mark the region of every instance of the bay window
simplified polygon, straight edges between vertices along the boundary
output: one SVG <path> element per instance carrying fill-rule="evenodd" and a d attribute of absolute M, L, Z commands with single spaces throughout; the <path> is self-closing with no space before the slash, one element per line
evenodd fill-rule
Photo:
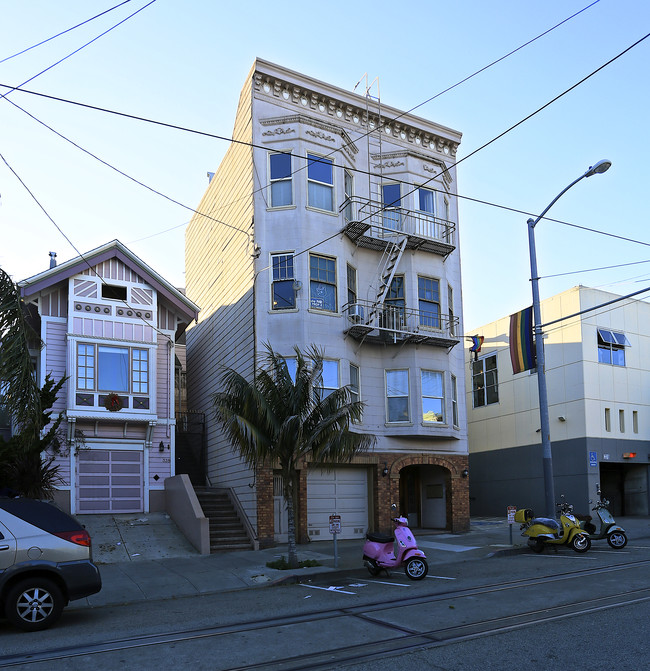
<path fill-rule="evenodd" d="M 291 154 L 279 153 L 269 154 L 270 195 L 271 207 L 283 207 L 293 205 L 292 188 Z"/>
<path fill-rule="evenodd" d="M 444 384 L 442 372 L 425 370 L 421 370 L 422 398 L 422 408 L 423 422 L 430 423 L 436 422 L 441 423 L 445 421 L 444 414 Z"/>
<path fill-rule="evenodd" d="M 410 420 L 409 407 L 409 378 L 407 368 L 400 370 L 386 370 L 386 377 L 387 422 L 391 423 L 396 422 L 407 422 Z"/>

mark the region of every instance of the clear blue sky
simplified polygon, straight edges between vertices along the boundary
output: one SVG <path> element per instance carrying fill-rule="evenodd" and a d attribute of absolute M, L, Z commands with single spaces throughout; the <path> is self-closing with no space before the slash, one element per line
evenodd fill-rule
<path fill-rule="evenodd" d="M 363 74 L 379 78 L 382 102 L 401 109 L 411 109 L 589 5 L 589 0 L 518 0 L 487 3 L 483 0 L 352 3 L 335 0 L 324 6 L 290 0 L 281 3 L 159 0 L 76 54 L 24 86 L 31 90 L 230 137 L 241 86 L 257 56 L 351 91 Z M 606 174 L 583 180 L 548 213 L 555 219 L 645 242 L 639 245 L 544 220 L 537 228 L 539 271 L 544 276 L 650 259 L 647 206 L 642 197 L 647 188 L 650 135 L 648 131 L 650 37 L 560 100 L 458 166 L 458 190 L 462 196 L 538 214 L 560 190 L 602 157 L 614 164 Z M 122 177 L 76 149 L 8 103 L 0 99 L 0 153 L 81 253 L 117 237 L 173 284 L 184 286 L 184 227 L 191 213 Z M 645 0 L 603 0 L 509 58 L 416 110 L 416 114 L 463 132 L 460 160 L 558 95 L 650 32 L 650 3 Z M 43 122 L 122 171 L 190 207 L 196 207 L 207 185 L 206 172 L 215 170 L 228 143 L 13 92 L 9 98 Z M 531 303 L 526 215 L 461 198 L 460 231 L 465 322 L 468 329 L 522 308 Z M 59 262 L 78 255 L 20 184 L 4 162 L 0 162 L 0 266 L 17 281 L 48 268 L 48 251 L 57 251 Z M 119 0 L 32 0 L 28 2 L 0 1 L 0 61 L 117 4 Z M 0 63 L 0 83 L 16 87 L 145 5 L 147 0 L 133 0 L 112 12 L 36 49 Z M 542 280 L 542 299 L 581 283 L 624 294 L 650 285 L 650 263 Z"/>

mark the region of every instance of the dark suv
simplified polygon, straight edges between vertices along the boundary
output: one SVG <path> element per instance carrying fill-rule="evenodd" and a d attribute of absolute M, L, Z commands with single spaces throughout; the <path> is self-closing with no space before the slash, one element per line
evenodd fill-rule
<path fill-rule="evenodd" d="M 86 530 L 70 516 L 49 503 L 25 498 L 0 498 L 0 613 L 16 626 L 27 631 L 43 630 L 53 624 L 69 601 L 82 598 L 98 592 L 101 588 L 101 580 L 98 568 L 92 562 L 91 539 Z"/>

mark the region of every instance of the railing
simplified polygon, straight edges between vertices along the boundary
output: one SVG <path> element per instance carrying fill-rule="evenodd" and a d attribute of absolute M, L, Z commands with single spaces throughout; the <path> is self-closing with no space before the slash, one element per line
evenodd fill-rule
<path fill-rule="evenodd" d="M 431 338 L 437 340 L 451 341 L 457 338 L 455 334 L 459 332 L 459 318 L 455 316 L 451 319 L 443 314 L 387 304 L 375 305 L 369 301 L 358 300 L 353 303 L 346 304 L 343 308 L 343 312 L 348 322 L 346 329 L 354 336 L 366 335 L 372 331 L 386 332 L 405 337 L 418 336 L 422 338 Z"/>
<path fill-rule="evenodd" d="M 398 207 L 386 207 L 380 202 L 352 196 L 341 205 L 340 210 L 347 224 L 354 223 L 363 223 L 369 227 L 367 235 L 377 238 L 384 238 L 400 234 L 427 240 L 434 240 L 450 246 L 455 246 L 455 224 L 426 212 Z"/>

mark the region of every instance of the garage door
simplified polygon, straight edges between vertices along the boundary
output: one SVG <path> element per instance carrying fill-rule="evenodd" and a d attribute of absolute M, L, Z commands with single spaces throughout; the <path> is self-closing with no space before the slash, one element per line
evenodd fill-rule
<path fill-rule="evenodd" d="M 130 450 L 111 450 L 92 449 L 80 451 L 78 459 L 77 482 L 77 513 L 126 513 L 143 511 L 143 452 Z"/>
<path fill-rule="evenodd" d="M 333 513 L 341 516 L 341 533 L 338 537 L 342 539 L 364 538 L 368 526 L 368 489 L 367 470 L 362 468 L 337 468 L 330 471 L 313 470 L 309 472 L 307 479 L 307 501 L 308 535 L 313 540 L 332 540 L 329 530 L 329 518 Z"/>

